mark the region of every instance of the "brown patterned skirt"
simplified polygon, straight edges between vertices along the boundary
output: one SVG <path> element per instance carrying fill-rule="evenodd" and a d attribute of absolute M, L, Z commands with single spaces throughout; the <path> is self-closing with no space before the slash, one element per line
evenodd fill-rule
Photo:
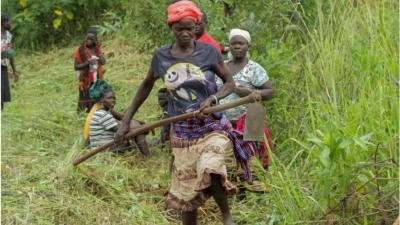
<path fill-rule="evenodd" d="M 211 173 L 220 175 L 222 184 L 226 191 L 231 194 L 236 192 L 236 187 L 228 181 L 227 177 L 226 156 L 226 152 L 232 152 L 232 146 L 230 141 L 224 133 L 218 132 L 213 132 L 200 139 L 190 140 L 171 136 L 172 151 L 175 158 L 173 167 L 171 187 L 166 199 L 166 207 L 183 211 L 192 211 L 204 204 L 207 199 L 211 197 L 211 193 L 207 192 L 206 189 L 211 186 Z"/>

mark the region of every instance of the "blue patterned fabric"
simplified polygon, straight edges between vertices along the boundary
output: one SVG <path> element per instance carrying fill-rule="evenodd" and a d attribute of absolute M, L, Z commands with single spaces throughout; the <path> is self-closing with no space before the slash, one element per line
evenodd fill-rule
<path fill-rule="evenodd" d="M 265 83 L 269 80 L 268 74 L 267 73 L 262 66 L 255 62 L 250 59 L 246 66 L 236 74 L 232 75 L 236 86 L 241 86 L 252 89 L 256 89 Z M 224 113 L 230 121 L 234 120 L 238 120 L 240 116 L 244 114 L 246 110 L 245 106 L 240 106 L 224 111 Z M 235 100 L 241 98 L 236 93 L 232 93 L 223 99 L 220 99 L 220 103 L 223 104 L 228 103 Z M 217 78 L 216 82 L 219 88 L 224 84 L 221 79 Z M 227 64 L 229 61 L 224 62 Z"/>

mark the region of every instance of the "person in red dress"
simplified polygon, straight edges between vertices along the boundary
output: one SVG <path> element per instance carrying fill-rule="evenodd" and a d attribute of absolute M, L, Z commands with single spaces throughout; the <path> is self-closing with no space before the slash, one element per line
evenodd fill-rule
<path fill-rule="evenodd" d="M 210 44 L 216 48 L 220 53 L 224 53 L 225 52 L 223 47 L 215 40 L 210 36 L 208 32 L 206 32 L 206 27 L 208 23 L 208 19 L 206 14 L 203 12 L 202 11 L 203 14 L 200 22 L 197 24 L 195 32 L 197 41 L 204 43 Z"/>

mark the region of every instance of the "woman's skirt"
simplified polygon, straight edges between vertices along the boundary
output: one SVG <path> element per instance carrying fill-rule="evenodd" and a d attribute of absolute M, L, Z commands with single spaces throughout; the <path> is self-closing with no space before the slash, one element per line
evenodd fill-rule
<path fill-rule="evenodd" d="M 95 104 L 95 101 L 89 97 L 89 89 L 85 89 L 83 90 L 79 90 L 79 96 L 78 105 L 78 109 L 77 107 L 78 112 L 84 111 L 89 112 L 94 104 Z"/>
<path fill-rule="evenodd" d="M 196 139 L 187 139 L 175 137 L 171 137 L 171 141 L 172 151 L 175 158 L 172 174 L 172 181 L 170 190 L 167 196 L 166 202 L 167 208 L 177 209 L 183 211 L 192 211 L 204 204 L 207 199 L 211 197 L 211 193 L 207 190 L 211 185 L 211 178 L 210 174 L 218 174 L 221 178 L 221 183 L 229 195 L 236 192 L 236 187 L 228 181 L 227 177 L 226 154 L 232 151 L 232 146 L 230 141 L 224 132 L 212 132 L 202 138 Z"/>
<path fill-rule="evenodd" d="M 11 96 L 9 83 L 8 68 L 5 66 L 1 66 L 1 108 L 3 108 L 4 102 L 10 102 L 11 100 Z"/>

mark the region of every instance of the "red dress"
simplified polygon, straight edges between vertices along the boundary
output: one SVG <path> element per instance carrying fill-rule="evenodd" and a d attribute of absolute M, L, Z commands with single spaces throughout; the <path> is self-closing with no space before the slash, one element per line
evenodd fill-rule
<path fill-rule="evenodd" d="M 265 124 L 264 134 L 265 134 L 263 143 L 262 144 L 262 148 L 260 152 L 262 152 L 261 159 L 262 161 L 263 159 L 263 165 L 266 169 L 268 167 L 269 163 L 269 150 L 270 152 L 273 148 L 273 145 L 271 136 L 269 130 Z M 238 120 L 236 123 L 236 125 L 235 129 L 241 132 L 244 132 L 245 126 L 245 124 L 246 114 L 243 114 Z"/>
<path fill-rule="evenodd" d="M 212 45 L 221 53 L 223 49 L 221 45 L 216 41 L 206 32 L 204 32 L 202 36 L 200 36 L 197 40 L 200 42 L 210 44 Z"/>

